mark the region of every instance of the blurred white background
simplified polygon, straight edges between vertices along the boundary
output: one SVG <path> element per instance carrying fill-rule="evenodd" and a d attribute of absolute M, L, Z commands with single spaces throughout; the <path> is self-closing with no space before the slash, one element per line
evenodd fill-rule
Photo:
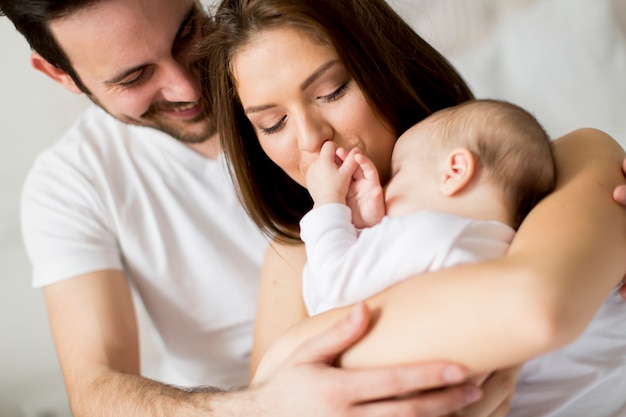
<path fill-rule="evenodd" d="M 27 44 L 6 18 L 2 17 L 0 21 L 0 50 L 2 54 L 2 63 L 0 67 L 0 78 L 3 82 L 0 105 L 0 325 L 0 417 L 22 417 L 20 407 L 25 404 L 36 406 L 39 402 L 57 406 L 61 401 L 64 390 L 62 380 L 48 329 L 42 292 L 30 288 L 30 267 L 22 245 L 19 226 L 19 199 L 22 183 L 36 153 L 53 142 L 69 125 L 85 105 L 85 99 L 67 92 L 30 68 L 29 61 L 30 51 Z"/>
<path fill-rule="evenodd" d="M 531 110 L 554 137 L 575 128 L 588 126 L 603 129 L 626 145 L 626 0 L 389 0 L 407 20 L 448 56 L 470 83 L 479 97 L 495 97 L 511 100 Z M 30 288 L 30 267 L 23 249 L 19 228 L 19 195 L 24 178 L 37 153 L 54 142 L 89 103 L 84 97 L 73 95 L 29 67 L 29 47 L 6 18 L 0 18 L 0 39 L 2 92 L 0 106 L 0 325 L 0 417 L 67 417 L 63 383 L 49 332 L 42 292 Z"/>

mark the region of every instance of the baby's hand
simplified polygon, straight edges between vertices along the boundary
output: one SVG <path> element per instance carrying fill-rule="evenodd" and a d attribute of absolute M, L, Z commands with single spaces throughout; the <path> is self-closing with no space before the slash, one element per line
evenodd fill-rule
<path fill-rule="evenodd" d="M 368 157 L 353 149 L 350 154 L 354 153 L 353 158 L 358 167 L 354 171 L 351 182 L 348 189 L 346 203 L 350 208 L 352 212 L 352 221 L 355 227 L 360 228 L 370 227 L 380 222 L 385 213 L 383 196 L 383 192 L 376 167 Z M 342 158 L 345 151 L 341 147 L 337 151 L 338 158 Z"/>
<path fill-rule="evenodd" d="M 306 175 L 307 188 L 316 206 L 331 203 L 337 203 L 346 204 L 346 197 L 352 176 L 358 165 L 354 159 L 354 155 L 359 151 L 355 149 L 349 152 L 343 152 L 344 158 L 339 158 L 337 154 L 337 147 L 335 143 L 327 140 L 322 146 L 318 159 L 311 164 L 308 169 Z"/>

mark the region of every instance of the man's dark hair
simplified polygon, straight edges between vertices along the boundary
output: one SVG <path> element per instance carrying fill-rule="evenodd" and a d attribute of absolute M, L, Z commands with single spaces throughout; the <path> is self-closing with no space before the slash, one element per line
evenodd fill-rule
<path fill-rule="evenodd" d="M 67 16 L 82 8 L 92 5 L 101 0 L 0 0 L 0 16 L 6 16 L 11 20 L 15 27 L 26 39 L 32 50 L 40 54 L 47 62 L 68 74 L 82 92 L 88 92 L 72 65 L 69 59 L 58 43 L 50 30 L 49 23 L 54 20 Z"/>

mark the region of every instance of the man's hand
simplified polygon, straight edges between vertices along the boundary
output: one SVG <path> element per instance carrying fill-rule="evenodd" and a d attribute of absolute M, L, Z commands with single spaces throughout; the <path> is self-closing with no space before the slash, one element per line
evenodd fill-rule
<path fill-rule="evenodd" d="M 482 398 L 456 415 L 466 417 L 503 417 L 508 414 L 510 407 L 510 403 L 515 391 L 516 384 L 521 370 L 521 366 L 519 366 L 493 372 L 483 383 L 481 387 L 483 394 Z"/>
<path fill-rule="evenodd" d="M 337 356 L 354 343 L 365 333 L 369 319 L 369 313 L 365 305 L 357 305 L 352 312 L 329 329 L 303 343 L 288 359 L 263 381 L 253 379 L 249 393 L 253 396 L 254 410 L 249 415 L 280 417 L 297 415 L 301 417 L 312 416 L 338 417 L 343 416 L 373 417 L 394 415 L 401 416 L 442 417 L 461 409 L 479 399 L 481 390 L 469 384 L 462 383 L 466 376 L 464 371 L 457 366 L 439 363 L 401 366 L 366 370 L 345 370 L 331 366 Z"/>
<path fill-rule="evenodd" d="M 617 186 L 614 191 L 613 193 L 613 197 L 615 201 L 619 204 L 623 206 L 626 206 L 626 184 L 622 184 L 624 185 Z M 623 172 L 626 178 L 626 158 L 623 162 L 623 167 L 622 165 Z"/>

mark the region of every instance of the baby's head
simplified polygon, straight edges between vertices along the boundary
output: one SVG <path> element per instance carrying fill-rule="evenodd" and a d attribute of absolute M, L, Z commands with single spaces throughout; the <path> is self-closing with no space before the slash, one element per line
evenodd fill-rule
<path fill-rule="evenodd" d="M 478 191 L 479 186 L 494 193 L 507 212 L 508 223 L 516 229 L 529 211 L 546 195 L 554 189 L 556 178 L 556 170 L 552 145 L 546 132 L 533 116 L 525 110 L 508 102 L 493 100 L 472 100 L 459 105 L 438 111 L 405 132 L 397 141 L 392 158 L 392 176 L 385 193 L 388 211 L 394 211 L 393 205 L 403 206 L 398 212 L 414 211 L 418 209 L 442 209 L 441 204 L 451 204 L 447 198 L 467 195 L 469 191 Z"/>

